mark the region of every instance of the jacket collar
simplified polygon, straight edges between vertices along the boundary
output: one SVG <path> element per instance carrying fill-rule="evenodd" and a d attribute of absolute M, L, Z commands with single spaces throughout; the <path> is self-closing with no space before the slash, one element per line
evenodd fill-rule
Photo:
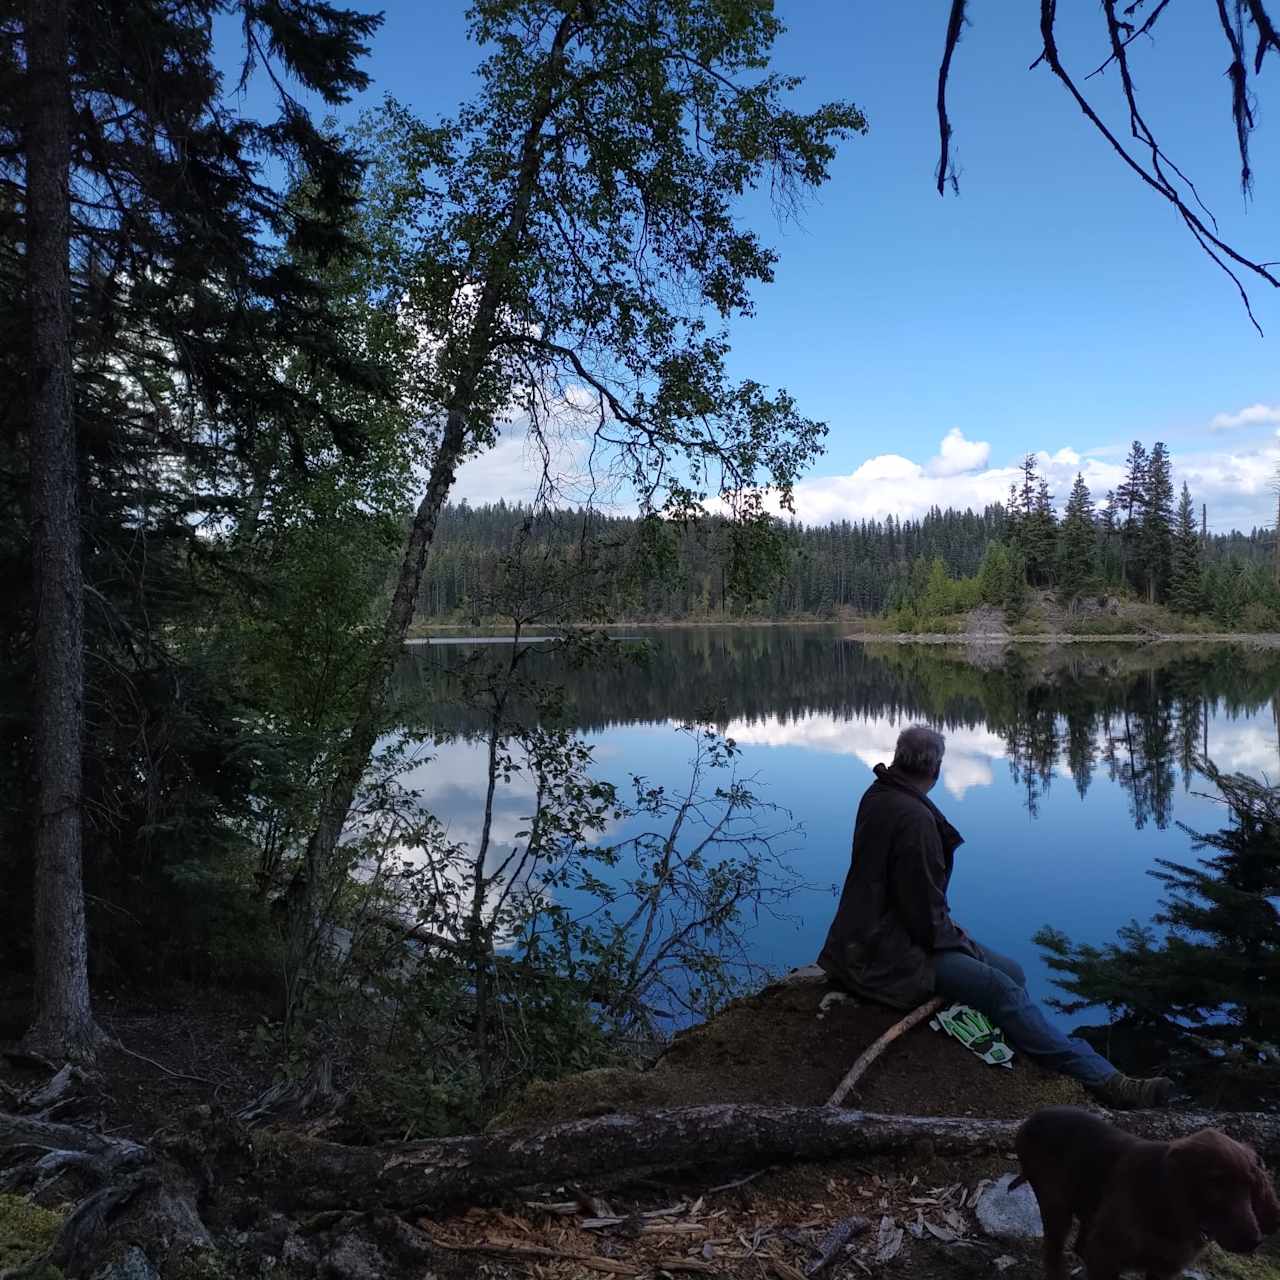
<path fill-rule="evenodd" d="M 888 766 L 881 763 L 874 766 L 873 772 L 880 783 L 893 787 L 911 796 L 929 810 L 938 826 L 940 834 L 949 852 L 964 842 L 961 835 L 925 793 L 904 778 L 892 765 Z"/>

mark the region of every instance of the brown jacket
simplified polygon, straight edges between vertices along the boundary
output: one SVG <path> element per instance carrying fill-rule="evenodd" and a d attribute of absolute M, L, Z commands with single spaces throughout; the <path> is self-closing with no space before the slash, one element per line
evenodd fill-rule
<path fill-rule="evenodd" d="M 977 954 L 971 939 L 952 920 L 946 898 L 956 849 L 963 839 L 930 800 L 892 768 L 876 765 L 876 779 L 863 796 L 856 816 L 851 863 L 834 920 L 817 962 L 834 981 L 854 992 L 894 1007 L 911 1008 L 932 994 L 934 987 L 933 952 L 958 949 Z"/>

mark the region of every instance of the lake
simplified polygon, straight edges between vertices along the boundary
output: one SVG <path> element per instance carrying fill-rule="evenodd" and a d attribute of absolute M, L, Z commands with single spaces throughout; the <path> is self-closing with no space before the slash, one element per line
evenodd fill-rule
<path fill-rule="evenodd" d="M 836 627 L 707 627 L 645 632 L 646 661 L 607 669 L 565 669 L 557 655 L 533 652 L 527 661 L 565 686 L 568 720 L 593 748 L 597 775 L 625 787 L 633 773 L 672 789 L 688 780 L 688 743 L 676 730 L 681 721 L 706 707 L 740 748 L 739 775 L 752 775 L 757 795 L 790 811 L 798 828 L 779 848 L 805 886 L 788 899 L 784 919 L 765 918 L 748 933 L 752 959 L 776 971 L 814 962 L 848 866 L 854 812 L 876 762 L 889 760 L 900 727 L 927 722 L 948 735 L 943 774 L 932 797 L 966 838 L 957 855 L 950 896 L 954 916 L 974 937 L 1024 964 L 1037 997 L 1052 994 L 1048 971 L 1030 938 L 1039 926 L 1050 923 L 1077 941 L 1105 943 L 1129 920 L 1148 921 L 1163 887 L 1147 874 L 1159 858 L 1193 859 L 1191 830 L 1214 830 L 1227 821 L 1193 764 L 1202 752 L 1224 770 L 1280 776 L 1280 653 L 1229 646 L 1133 645 L 1016 646 L 1003 656 L 933 646 L 868 644 L 847 640 Z M 411 648 L 397 673 L 396 688 L 409 723 L 431 725 L 441 738 L 407 780 L 456 841 L 476 841 L 482 820 L 485 776 L 481 718 L 455 702 L 448 670 L 482 650 L 463 641 Z M 532 788 L 519 777 L 496 795 L 492 830 L 500 847 L 527 825 Z"/>

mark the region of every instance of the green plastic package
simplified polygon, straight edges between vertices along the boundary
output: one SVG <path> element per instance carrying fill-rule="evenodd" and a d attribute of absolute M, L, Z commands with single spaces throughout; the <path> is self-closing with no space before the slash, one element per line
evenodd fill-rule
<path fill-rule="evenodd" d="M 966 1005 L 956 1004 L 939 1012 L 929 1025 L 950 1035 L 986 1063 L 1012 1068 L 1013 1051 L 1004 1040 L 1002 1031 L 980 1012 Z"/>

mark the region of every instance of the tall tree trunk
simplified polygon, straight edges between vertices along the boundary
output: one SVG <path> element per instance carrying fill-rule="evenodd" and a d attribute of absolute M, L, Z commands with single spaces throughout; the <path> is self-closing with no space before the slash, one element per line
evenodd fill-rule
<path fill-rule="evenodd" d="M 83 607 L 76 435 L 72 405 L 70 334 L 69 183 L 71 113 L 67 0 L 27 0 L 26 237 L 32 344 L 31 395 L 31 503 L 35 613 L 35 682 L 34 719 L 36 794 L 34 954 L 36 972 L 35 1021 L 26 1039 L 29 1046 L 55 1058 L 91 1059 L 100 1036 L 90 1009 L 82 871 L 81 822 L 83 699 Z"/>
<path fill-rule="evenodd" d="M 510 215 L 487 264 L 464 360 L 446 412 L 444 428 L 429 475 L 427 490 L 414 515 L 392 601 L 352 727 L 345 739 L 313 833 L 308 843 L 305 874 L 313 894 L 316 878 L 329 865 L 382 727 L 390 676 L 403 651 L 438 521 L 468 444 L 476 389 L 485 366 L 492 357 L 499 319 L 511 274 L 517 263 L 542 162 L 543 131 L 551 111 L 565 51 L 580 16 L 574 8 L 561 19 L 548 58 L 545 78 L 522 141 L 520 164 L 516 174 Z"/>

